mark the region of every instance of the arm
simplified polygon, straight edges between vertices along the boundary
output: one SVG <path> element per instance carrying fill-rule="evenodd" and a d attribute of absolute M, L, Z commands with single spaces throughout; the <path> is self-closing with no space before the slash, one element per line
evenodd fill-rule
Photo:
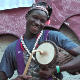
<path fill-rule="evenodd" d="M 61 66 L 60 67 L 60 72 L 65 71 L 70 72 L 68 73 L 74 74 L 76 72 L 80 71 L 80 47 L 75 47 L 77 48 L 74 48 L 70 50 L 68 50 L 69 53 L 75 55 L 74 59 L 67 63 Z M 48 78 L 53 72 L 56 73 L 57 73 L 56 66 L 54 69 L 42 70 L 40 70 L 40 76 L 43 77 L 44 77 Z M 48 77 L 46 77 L 46 76 L 47 76 Z"/>
<path fill-rule="evenodd" d="M 75 56 L 74 59 L 67 63 L 61 66 L 60 65 L 60 69 L 61 73 L 62 71 L 66 71 L 70 72 L 68 71 L 72 72 L 70 71 L 75 72 L 79 70 L 80 70 L 80 46 L 79 45 L 75 43 L 63 34 L 59 32 L 55 31 L 53 32 L 49 32 L 48 39 L 49 39 L 54 42 L 56 43 L 56 45 L 64 49 L 72 55 Z M 55 72 L 56 72 L 56 68 L 52 71 Z"/>
<path fill-rule="evenodd" d="M 0 63 L 0 75 L 2 79 L 3 80 L 4 80 L 5 77 L 5 80 L 8 78 L 11 78 L 14 73 L 15 68 L 14 65 L 13 58 L 12 54 L 13 54 L 11 50 L 10 51 L 10 47 L 7 47 L 4 53 Z"/>
<path fill-rule="evenodd" d="M 80 46 L 77 47 L 70 50 L 65 50 L 71 54 L 71 55 L 76 56 L 80 55 Z"/>
<path fill-rule="evenodd" d="M 69 53 L 75 56 L 74 59 L 67 63 L 61 66 L 60 67 L 61 72 L 62 71 L 66 71 L 75 72 L 80 70 L 80 46 L 75 48 L 74 48 L 70 50 L 68 50 Z"/>
<path fill-rule="evenodd" d="M 61 66 L 60 67 L 61 72 L 62 71 L 75 72 L 80 70 L 80 46 L 67 37 L 65 35 L 61 34 L 62 35 L 58 35 L 58 40 L 60 44 L 60 48 L 61 47 L 64 49 L 73 56 L 74 56 L 73 60 L 72 60 L 69 62 Z"/>
<path fill-rule="evenodd" d="M 7 80 L 8 79 L 5 73 L 1 71 L 0 72 L 0 80 Z"/>

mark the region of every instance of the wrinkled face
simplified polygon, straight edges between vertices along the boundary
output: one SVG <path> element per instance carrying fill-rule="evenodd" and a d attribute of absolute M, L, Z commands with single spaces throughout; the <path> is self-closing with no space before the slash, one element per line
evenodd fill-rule
<path fill-rule="evenodd" d="M 38 34 L 44 27 L 45 23 L 47 20 L 47 15 L 44 11 L 38 10 L 34 10 L 31 12 L 32 13 L 28 15 L 27 18 L 27 29 L 30 33 L 34 34 Z"/>

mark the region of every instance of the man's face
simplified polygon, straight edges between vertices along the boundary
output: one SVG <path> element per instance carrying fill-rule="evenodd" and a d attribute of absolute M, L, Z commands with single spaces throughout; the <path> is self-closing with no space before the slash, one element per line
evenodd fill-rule
<path fill-rule="evenodd" d="M 44 27 L 45 23 L 47 20 L 47 14 L 43 11 L 39 10 L 35 10 L 31 12 L 32 13 L 28 15 L 27 18 L 27 28 L 30 33 L 34 34 L 38 34 Z"/>

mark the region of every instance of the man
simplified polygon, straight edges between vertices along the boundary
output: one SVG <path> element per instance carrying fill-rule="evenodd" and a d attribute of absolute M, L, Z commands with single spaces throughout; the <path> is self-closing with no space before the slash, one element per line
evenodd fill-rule
<path fill-rule="evenodd" d="M 23 36 L 22 35 L 20 39 L 15 41 L 8 46 L 5 51 L 1 61 L 0 68 L 0 78 L 3 80 L 8 80 L 6 79 L 11 78 L 14 72 L 14 70 L 17 70 L 19 75 L 17 78 L 13 79 L 14 80 L 44 80 L 50 79 L 51 80 L 52 78 L 52 73 L 59 73 L 63 71 L 67 71 L 71 73 L 75 72 L 79 70 L 80 70 L 80 48 L 78 44 L 77 46 L 77 44 L 73 42 L 68 38 L 60 32 L 56 31 L 49 31 L 45 40 L 45 37 L 44 36 L 46 31 L 44 30 L 43 30 L 45 26 L 45 24 L 49 19 L 52 12 L 52 8 L 49 6 L 44 2 L 39 2 L 41 3 L 34 4 L 31 9 L 30 9 L 26 15 L 26 21 L 27 19 L 26 26 L 26 31 L 24 35 Z M 34 56 L 29 67 L 27 75 L 23 75 L 24 70 L 26 63 L 27 62 L 29 57 L 33 50 L 35 50 L 35 48 L 42 42 L 46 40 L 49 40 L 52 41 L 58 46 L 64 49 L 72 55 L 76 57 L 75 58 L 69 62 L 63 65 L 59 66 L 55 66 L 54 70 L 53 68 L 49 68 L 46 70 L 40 69 L 40 67 L 35 58 Z M 46 65 L 45 67 L 47 67 Z"/>

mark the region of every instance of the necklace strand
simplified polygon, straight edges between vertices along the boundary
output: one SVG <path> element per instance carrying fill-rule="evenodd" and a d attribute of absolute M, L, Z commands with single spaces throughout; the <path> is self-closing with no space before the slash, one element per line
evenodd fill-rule
<path fill-rule="evenodd" d="M 25 50 L 27 51 L 29 55 L 31 55 L 30 51 L 27 47 L 23 39 L 23 36 L 21 36 L 20 40 L 21 38 L 21 42 Z M 33 51 L 36 47 L 38 43 L 38 42 L 41 37 L 43 33 L 43 30 L 42 30 L 38 37 L 37 38 L 37 39 L 32 50 Z M 32 55 L 33 60 L 35 60 L 35 59 Z"/>

